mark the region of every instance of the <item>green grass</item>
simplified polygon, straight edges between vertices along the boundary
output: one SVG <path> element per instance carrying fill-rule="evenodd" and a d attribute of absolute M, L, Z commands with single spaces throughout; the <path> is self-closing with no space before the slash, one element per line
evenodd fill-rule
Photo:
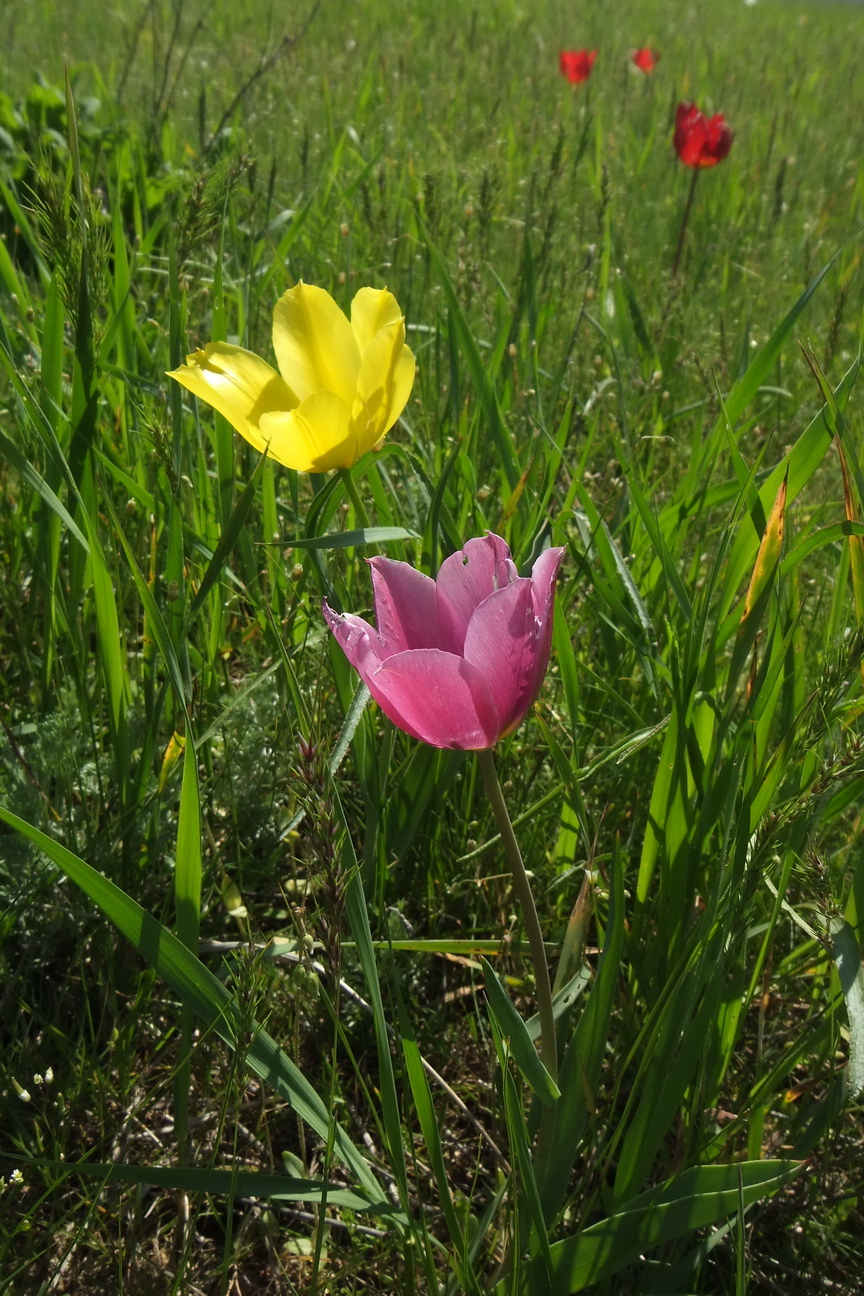
<path fill-rule="evenodd" d="M 0 140 L 0 939 L 3 1049 L 0 1253 L 10 1292 L 177 1292 L 734 1294 L 857 1291 L 864 1042 L 860 838 L 864 485 L 856 386 L 862 285 L 857 101 L 856 8 L 788 3 L 600 6 L 415 5 L 394 18 L 378 1 L 291 15 L 155 1 L 119 13 L 9 5 Z M 520 917 L 474 759 L 410 741 L 367 705 L 320 615 L 320 599 L 363 613 L 372 601 L 365 556 L 382 551 L 433 572 L 447 554 L 487 528 L 505 535 L 523 569 L 543 543 L 565 544 L 550 672 L 537 707 L 495 754 L 559 981 L 560 1092 L 554 1140 L 541 1134 L 526 1074 L 543 1089 L 505 996 L 539 1034 Z M 388 286 L 404 309 L 419 376 L 401 423 L 350 474 L 318 481 L 261 461 L 221 420 L 164 377 L 194 346 L 222 337 L 269 355 L 272 304 L 298 278 L 326 287 L 344 307 L 360 285 Z M 737 134 L 728 160 L 700 177 L 678 276 L 670 274 L 689 178 L 669 142 L 678 98 L 724 113 Z M 599 48 L 591 82 L 572 90 L 557 73 L 559 47 Z M 651 42 L 663 56 L 650 79 L 627 64 L 630 47 Z M 62 59 L 69 63 L 78 134 L 68 114 Z M 487 1008 L 482 955 L 498 973 Z"/>

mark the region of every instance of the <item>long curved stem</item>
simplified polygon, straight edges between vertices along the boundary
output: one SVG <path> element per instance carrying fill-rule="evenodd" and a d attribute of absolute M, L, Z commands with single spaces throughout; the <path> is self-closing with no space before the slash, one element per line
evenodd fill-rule
<path fill-rule="evenodd" d="M 485 787 L 505 849 L 505 853 L 513 876 L 515 888 L 522 910 L 535 977 L 536 993 L 541 1029 L 541 1058 L 553 1080 L 557 1082 L 557 1049 L 551 985 L 542 933 L 532 891 L 499 782 L 491 749 L 478 751 L 477 756 Z"/>
<path fill-rule="evenodd" d="M 671 272 L 673 278 L 677 275 L 694 196 L 696 184 L 699 174 L 699 168 L 693 168 L 692 176 L 684 211 Z"/>

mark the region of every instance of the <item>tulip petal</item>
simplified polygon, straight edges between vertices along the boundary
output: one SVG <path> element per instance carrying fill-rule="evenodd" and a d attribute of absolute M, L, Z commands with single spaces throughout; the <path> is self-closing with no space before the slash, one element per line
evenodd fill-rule
<path fill-rule="evenodd" d="M 378 637 L 387 650 L 387 656 L 410 649 L 442 648 L 444 643 L 439 622 L 436 585 L 434 580 L 407 564 L 382 557 L 374 557 L 370 562 L 374 592 L 375 613 Z"/>
<path fill-rule="evenodd" d="M 580 50 L 562 50 L 559 54 L 559 67 L 562 74 L 566 76 L 572 84 L 578 84 L 588 80 L 598 51 Z"/>
<path fill-rule="evenodd" d="M 510 551 L 505 541 L 491 532 L 483 537 L 469 540 L 462 550 L 450 555 L 441 565 L 437 579 L 440 620 L 445 643 L 453 652 L 462 653 L 468 625 L 475 610 L 480 602 L 518 577 L 518 573 L 510 557 Z"/>
<path fill-rule="evenodd" d="M 353 614 L 341 614 L 333 611 L 323 599 L 322 608 L 326 621 L 352 667 L 365 679 L 365 671 L 371 672 L 378 669 L 387 654 L 374 628 L 362 618 Z"/>
<path fill-rule="evenodd" d="M 361 357 L 366 348 L 381 329 L 402 319 L 402 312 L 393 294 L 386 290 L 379 290 L 369 287 L 363 287 L 356 293 L 351 305 L 351 324 Z"/>
<path fill-rule="evenodd" d="M 279 367 L 301 402 L 322 389 L 339 395 L 350 410 L 354 400 L 360 364 L 360 354 L 353 330 L 347 318 L 331 296 L 320 288 L 301 282 L 280 297 L 274 310 L 273 343 Z"/>
<path fill-rule="evenodd" d="M 708 146 L 712 159 L 713 165 L 727 157 L 733 140 L 733 132 L 724 119 L 722 114 L 716 114 L 707 121 Z"/>
<path fill-rule="evenodd" d="M 733 139 L 733 133 L 721 114 L 716 114 L 708 120 L 695 104 L 680 103 L 676 111 L 673 144 L 682 162 L 693 168 L 706 168 L 715 166 L 728 155 Z"/>
<path fill-rule="evenodd" d="M 700 115 L 697 107 L 695 103 L 680 102 L 676 108 L 675 121 L 676 130 L 680 130 L 687 129 L 692 122 Z"/>
<path fill-rule="evenodd" d="M 459 750 L 476 750 L 490 748 L 497 741 L 500 727 L 498 713 L 489 688 L 481 672 L 470 662 L 438 649 L 418 649 L 397 654 L 384 661 L 380 668 L 364 678 L 373 696 L 387 716 L 401 729 L 433 746 Z"/>
<path fill-rule="evenodd" d="M 466 660 L 476 666 L 489 685 L 499 716 L 500 734 L 510 732 L 521 721 L 534 698 L 533 693 L 538 646 L 532 581 L 525 578 L 520 578 L 485 599 L 476 609 L 469 623 L 465 637 L 464 654 Z"/>
<path fill-rule="evenodd" d="M 519 577 L 505 541 L 489 532 L 485 537 L 472 540 L 443 563 L 436 584 L 405 564 L 380 557 L 371 560 L 378 631 L 360 617 L 335 614 L 324 603 L 324 614 L 335 636 L 386 715 L 405 732 L 436 747 L 463 750 L 487 749 L 518 725 L 536 696 L 546 671 L 551 640 L 554 588 L 563 549 L 548 549 L 535 562 L 531 579 Z M 434 645 L 439 634 L 449 648 Z M 461 638 L 457 647 L 451 649 L 449 639 Z"/>
<path fill-rule="evenodd" d="M 364 350 L 360 366 L 352 420 L 357 431 L 359 454 L 371 450 L 397 420 L 409 399 L 415 376 L 415 361 L 412 352 L 405 344 L 405 321 L 400 318 L 379 331 Z"/>
<path fill-rule="evenodd" d="M 533 565 L 531 576 L 534 600 L 535 614 L 541 623 L 545 623 L 552 613 L 557 573 L 565 553 L 564 547 L 553 547 L 543 551 Z"/>
<path fill-rule="evenodd" d="M 325 472 L 335 468 L 350 467 L 358 456 L 356 433 L 351 426 L 348 408 L 338 395 L 322 389 L 304 400 L 293 411 L 263 415 L 261 419 L 261 436 L 269 446 L 270 454 L 279 462 L 300 472 Z"/>
<path fill-rule="evenodd" d="M 530 691 L 529 705 L 536 699 L 545 676 L 551 645 L 553 625 L 554 599 L 558 570 L 565 553 L 565 548 L 556 547 L 545 550 L 535 561 L 531 575 L 535 618 L 536 644 L 533 679 Z"/>
<path fill-rule="evenodd" d="M 275 412 L 290 411 L 297 403 L 297 397 L 277 371 L 255 354 L 242 348 L 225 343 L 209 343 L 205 348 L 187 356 L 187 363 L 168 374 L 191 392 L 211 405 L 230 422 L 233 427 L 259 451 L 265 450 L 267 440 L 260 428 L 261 419 Z"/>

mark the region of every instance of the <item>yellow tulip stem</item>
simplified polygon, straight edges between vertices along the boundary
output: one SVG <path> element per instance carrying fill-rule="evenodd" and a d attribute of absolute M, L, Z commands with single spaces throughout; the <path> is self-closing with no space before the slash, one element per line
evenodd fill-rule
<path fill-rule="evenodd" d="M 542 932 L 529 878 L 524 865 L 497 775 L 492 750 L 478 750 L 477 756 L 487 795 L 491 804 L 513 878 L 516 892 L 522 911 L 534 971 L 536 996 L 541 1029 L 541 1058 L 552 1079 L 557 1082 L 557 1047 L 552 992 Z"/>
<path fill-rule="evenodd" d="M 369 522 L 364 505 L 360 497 L 350 469 L 341 468 L 339 472 L 354 510 L 356 522 L 358 527 L 365 530 L 369 527 Z"/>

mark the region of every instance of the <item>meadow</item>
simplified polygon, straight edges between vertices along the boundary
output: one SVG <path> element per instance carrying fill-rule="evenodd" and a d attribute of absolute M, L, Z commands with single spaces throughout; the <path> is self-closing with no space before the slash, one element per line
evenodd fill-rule
<path fill-rule="evenodd" d="M 431 3 L 136 0 L 118 7 L 4 0 L 0 126 L 0 1292 L 39 1294 L 518 1296 L 807 1296 L 859 1292 L 864 1211 L 864 854 L 864 448 L 859 410 L 864 192 L 860 155 L 864 13 L 854 4 L 731 0 Z M 537 698 L 493 755 L 527 873 L 520 882 L 485 754 L 424 744 L 394 725 L 357 677 L 321 609 L 375 619 L 368 558 L 396 559 L 432 576 L 472 538 L 502 536 L 522 577 L 561 547 L 548 671 Z M 296 471 L 263 454 L 168 374 L 210 341 L 244 347 L 271 362 L 275 302 L 301 282 L 326 290 L 346 313 L 360 288 L 393 293 L 417 367 L 410 398 L 379 447 L 334 471 Z M 722 115 L 735 134 L 728 156 L 702 171 L 683 165 L 671 143 L 680 102 Z M 573 85 L 559 70 L 560 50 L 597 50 L 589 79 Z M 632 63 L 637 46 L 660 52 L 650 73 Z"/>

